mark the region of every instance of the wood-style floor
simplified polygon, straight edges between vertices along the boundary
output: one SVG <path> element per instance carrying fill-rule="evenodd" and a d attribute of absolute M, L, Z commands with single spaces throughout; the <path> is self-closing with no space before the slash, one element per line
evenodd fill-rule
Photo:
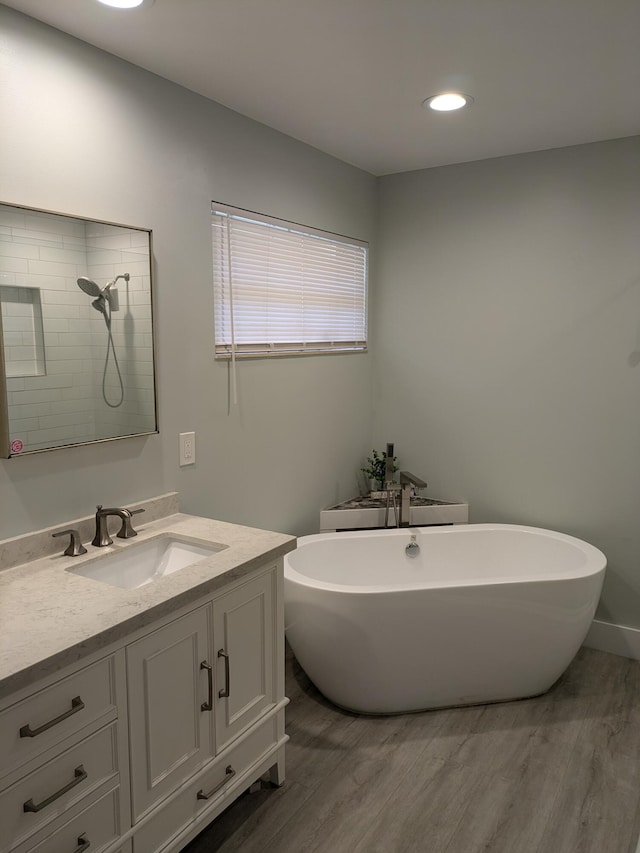
<path fill-rule="evenodd" d="M 188 853 L 483 853 L 635 853 L 640 831 L 640 662 L 583 648 L 561 680 L 545 696 L 515 702 L 388 717 L 357 716 L 334 707 L 319 694 L 291 655 L 287 654 L 287 733 L 286 784 L 279 789 L 267 788 L 243 795 L 187 847 Z"/>

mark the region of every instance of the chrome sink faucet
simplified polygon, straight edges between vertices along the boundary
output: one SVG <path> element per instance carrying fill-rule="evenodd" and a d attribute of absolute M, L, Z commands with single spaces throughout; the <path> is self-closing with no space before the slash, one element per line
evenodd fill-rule
<path fill-rule="evenodd" d="M 144 512 L 144 509 L 131 510 L 124 508 L 104 508 L 98 504 L 96 514 L 96 532 L 91 544 L 98 547 L 104 547 L 112 544 L 113 541 L 109 534 L 107 526 L 107 520 L 109 516 L 118 516 L 122 521 L 122 525 L 116 537 L 125 539 L 137 536 L 137 533 L 133 528 L 131 522 L 132 515 Z"/>

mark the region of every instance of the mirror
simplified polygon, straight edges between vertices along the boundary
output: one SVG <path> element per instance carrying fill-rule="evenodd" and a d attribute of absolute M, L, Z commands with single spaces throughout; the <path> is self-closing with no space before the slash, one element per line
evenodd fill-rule
<path fill-rule="evenodd" d="M 152 240 L 148 230 L 0 203 L 0 457 L 8 458 L 67 446 L 157 432 L 151 277 Z"/>

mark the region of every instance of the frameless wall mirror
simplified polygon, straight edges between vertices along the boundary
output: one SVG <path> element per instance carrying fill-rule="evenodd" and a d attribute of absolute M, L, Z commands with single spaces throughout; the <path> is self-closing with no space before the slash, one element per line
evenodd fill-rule
<path fill-rule="evenodd" d="M 0 204 L 0 457 L 7 458 L 66 446 L 157 432 L 151 280 L 151 231 L 5 204 Z"/>

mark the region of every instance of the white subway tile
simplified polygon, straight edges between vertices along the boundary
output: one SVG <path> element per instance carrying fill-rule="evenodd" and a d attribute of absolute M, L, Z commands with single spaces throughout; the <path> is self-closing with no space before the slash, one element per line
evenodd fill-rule
<path fill-rule="evenodd" d="M 65 318 L 59 318 L 44 316 L 43 319 L 43 327 L 45 335 L 55 332 L 59 332 L 66 333 L 70 331 L 70 321 Z"/>
<path fill-rule="evenodd" d="M 4 226 L 21 228 L 25 228 L 25 212 L 23 209 L 2 205 L 0 205 L 0 223 Z"/>
<path fill-rule="evenodd" d="M 77 265 L 82 267 L 86 266 L 87 261 L 86 252 L 71 248 L 56 248 L 45 246 L 40 247 L 40 260 L 43 261 L 60 263 Z"/>
<path fill-rule="evenodd" d="M 77 384 L 70 388 L 61 389 L 62 401 L 72 400 L 81 401 L 90 401 L 93 391 L 93 384 L 79 385 Z"/>
<path fill-rule="evenodd" d="M 29 315 L 13 316 L 3 310 L 3 326 L 5 333 L 9 331 L 20 334 L 29 332 L 33 333 L 33 320 Z"/>
<path fill-rule="evenodd" d="M 28 271 L 28 259 L 0 256 L 0 271 L 6 272 L 27 273 Z"/>
<path fill-rule="evenodd" d="M 84 306 L 78 305 L 52 304 L 46 304 L 43 308 L 43 322 L 50 318 L 55 318 L 69 320 L 70 322 L 82 324 L 86 329 L 86 319 L 80 319 L 83 314 L 83 310 Z"/>
<path fill-rule="evenodd" d="M 63 248 L 62 238 L 53 234 L 49 234 L 42 232 L 36 232 L 22 231 L 20 234 L 16 229 L 12 229 L 11 236 L 11 241 L 15 244 L 26 244 L 31 245 Z"/>
<path fill-rule="evenodd" d="M 132 236 L 130 232 L 124 233 L 96 235 L 88 235 L 88 247 L 89 251 L 98 251 L 106 249 L 120 250 L 125 249 L 129 249 L 131 245 Z"/>
<path fill-rule="evenodd" d="M 4 235 L 0 235 L 0 256 L 9 258 L 38 259 L 38 247 L 34 245 L 21 243 L 15 243 L 12 241 L 7 241 Z"/>
<path fill-rule="evenodd" d="M 25 390 L 41 390 L 61 388 L 66 387 L 70 387 L 73 383 L 71 376 L 56 376 L 49 375 L 38 378 L 25 379 Z"/>
<path fill-rule="evenodd" d="M 57 262 L 48 260 L 44 261 L 32 259 L 28 259 L 28 271 L 33 274 L 44 275 L 48 275 L 74 277 L 78 275 L 78 265 L 66 262 Z"/>
<path fill-rule="evenodd" d="M 27 212 L 25 217 L 24 228 L 30 231 L 43 231 L 60 235 L 64 234 L 81 236 L 84 228 L 81 220 L 75 220 L 61 215 L 53 214 L 42 214 L 35 212 Z"/>
<path fill-rule="evenodd" d="M 59 346 L 47 352 L 47 361 L 73 360 L 76 361 L 82 359 L 90 358 L 90 347 L 80 345 L 78 346 Z"/>
<path fill-rule="evenodd" d="M 118 248 L 106 248 L 96 249 L 90 248 L 87 252 L 87 256 L 86 261 L 89 269 L 92 271 L 101 265 L 113 265 L 122 263 L 122 258 L 123 252 Z"/>
<path fill-rule="evenodd" d="M 48 402 L 42 402 L 35 404 L 16 404 L 11 406 L 11 416 L 17 420 L 39 417 L 51 413 L 53 404 Z"/>
<path fill-rule="evenodd" d="M 60 391 L 57 389 L 44 389 L 32 390 L 28 389 L 14 392 L 10 401 L 11 405 L 17 405 L 31 403 L 37 403 L 53 401 L 60 399 Z M 32 381 L 25 378 L 25 382 Z"/>
<path fill-rule="evenodd" d="M 21 360 L 16 358 L 17 359 L 7 359 L 5 366 L 5 375 L 9 377 L 13 376 L 27 378 L 39 375 L 39 368 L 37 362 L 32 359 Z"/>
<path fill-rule="evenodd" d="M 59 338 L 59 345 L 68 347 L 71 346 L 89 346 L 92 342 L 92 334 L 86 331 L 81 333 L 73 332 L 60 333 Z"/>
<path fill-rule="evenodd" d="M 37 430 L 39 427 L 39 418 L 19 418 L 13 419 L 10 412 L 9 425 L 10 433 L 12 437 L 19 437 L 21 433 L 28 433 L 29 430 Z"/>
<path fill-rule="evenodd" d="M 82 412 L 68 412 L 64 414 L 51 415 L 40 417 L 40 427 L 44 429 L 53 429 L 64 426 L 73 425 L 79 422 L 86 422 L 86 413 Z"/>
<path fill-rule="evenodd" d="M 62 291 L 50 290 L 43 290 L 41 294 L 42 303 L 58 305 L 86 306 L 87 296 L 78 290 L 77 292 L 66 290 Z"/>
<path fill-rule="evenodd" d="M 50 446 L 55 442 L 59 442 L 66 443 L 68 436 L 68 427 L 59 427 L 54 429 L 45 429 L 34 431 L 27 433 L 27 442 L 28 446 L 38 443 L 42 447 Z"/>

